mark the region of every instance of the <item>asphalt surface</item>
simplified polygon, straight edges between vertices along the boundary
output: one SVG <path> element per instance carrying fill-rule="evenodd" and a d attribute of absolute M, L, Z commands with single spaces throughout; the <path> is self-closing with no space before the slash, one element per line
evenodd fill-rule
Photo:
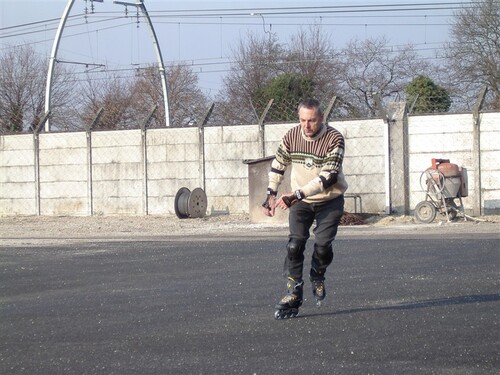
<path fill-rule="evenodd" d="M 285 293 L 285 280 L 281 277 L 286 236 L 203 238 L 194 236 L 146 240 L 106 241 L 80 240 L 69 243 L 0 247 L 0 374 L 377 374 L 500 374 L 500 295 L 499 280 L 500 258 L 498 233 L 454 234 L 451 238 L 437 234 L 429 237 L 424 231 L 406 235 L 357 235 L 355 231 L 348 235 L 340 235 L 335 244 L 335 259 L 327 274 L 327 298 L 322 308 L 317 310 L 307 280 L 304 303 L 298 318 L 280 321 L 274 319 L 274 305 Z M 308 245 L 306 268 L 312 251 Z"/>

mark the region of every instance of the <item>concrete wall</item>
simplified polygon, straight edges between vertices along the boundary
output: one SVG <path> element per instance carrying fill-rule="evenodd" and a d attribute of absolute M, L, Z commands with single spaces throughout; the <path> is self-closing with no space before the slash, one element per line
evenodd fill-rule
<path fill-rule="evenodd" d="M 203 183 L 202 172 L 203 159 L 200 150 L 200 144 L 197 128 L 172 128 L 170 129 L 152 129 L 147 131 L 147 173 L 148 207 L 148 214 L 162 214 L 174 212 L 174 201 L 176 193 L 180 188 L 185 187 L 191 190 L 197 187 L 201 187 Z"/>
<path fill-rule="evenodd" d="M 197 128 L 170 128 L 142 130 L 6 135 L 0 137 L 0 215 L 110 215 L 175 214 L 174 203 L 176 193 L 182 186 L 191 189 L 201 187 L 207 193 L 208 211 L 223 211 L 231 213 L 247 213 L 251 211 L 249 175 L 249 165 L 242 162 L 274 155 L 282 136 L 293 124 L 263 126 L 255 125 Z M 500 152 L 497 140 L 500 133 L 500 113 L 483 113 L 478 124 L 469 114 L 455 115 L 403 116 L 400 122 L 387 123 L 380 119 L 339 121 L 329 123 L 344 134 L 346 141 L 344 172 L 349 184 L 348 193 L 362 197 L 363 212 L 381 213 L 387 209 L 386 162 L 388 154 L 392 198 L 397 204 L 394 211 L 411 209 L 426 196 L 419 184 L 420 175 L 430 164 L 432 158 L 445 158 L 469 170 L 469 196 L 464 201 L 465 207 L 472 212 L 478 201 L 483 213 L 500 213 Z M 387 129 L 391 127 L 390 154 L 386 153 Z M 346 204 L 347 211 L 354 212 L 354 200 L 347 199 Z M 474 141 L 475 132 L 479 134 L 478 141 Z M 254 205 L 261 204 L 256 197 Z M 406 191 L 397 197 L 399 190 Z M 408 162 L 398 163 L 402 158 Z"/>
<path fill-rule="evenodd" d="M 54 134 L 39 134 L 39 177 L 40 199 L 40 215 L 88 215 L 87 205 L 88 189 L 87 182 L 88 173 L 87 166 L 87 150 L 85 133 L 58 133 Z"/>
<path fill-rule="evenodd" d="M 472 115 L 463 114 L 457 115 L 409 116 L 410 191 L 410 204 L 412 208 L 420 201 L 425 198 L 425 194 L 422 190 L 419 182 L 422 171 L 431 166 L 431 158 L 438 158 L 450 159 L 450 162 L 466 168 L 468 176 L 469 196 L 463 199 L 464 207 L 473 215 L 500 213 L 500 147 L 498 140 L 500 133 L 500 118 L 499 113 L 485 113 L 480 115 L 480 122 L 476 126 Z M 479 131 L 480 146 L 478 151 L 474 144 L 474 131 Z M 480 211 L 474 207 L 480 207 Z"/>
<path fill-rule="evenodd" d="M 384 171 L 384 122 L 379 119 L 373 119 L 371 120 L 363 120 L 336 122 L 330 122 L 329 124 L 337 129 L 344 135 L 346 147 L 343 168 L 346 179 L 349 185 L 348 193 L 360 195 L 362 200 L 364 212 L 384 212 L 385 202 Z M 350 212 L 354 212 L 354 203 L 350 200 L 346 200 L 346 209 Z"/>
<path fill-rule="evenodd" d="M 259 158 L 259 125 L 246 125 L 244 126 L 222 127 L 209 127 L 204 129 L 205 149 L 205 191 L 207 195 L 208 207 L 217 211 L 228 210 L 233 213 L 247 213 L 249 209 L 248 192 L 248 171 L 242 160 Z"/>
<path fill-rule="evenodd" d="M 410 116 L 408 121 L 409 125 L 410 179 L 410 206 L 415 207 L 420 201 L 425 199 L 425 194 L 420 185 L 420 177 L 423 171 L 431 166 L 431 158 L 437 158 L 449 159 L 451 163 L 466 167 L 468 172 L 469 182 L 470 187 L 477 175 L 477 171 L 473 169 L 472 140 L 473 122 L 472 115 L 430 115 L 428 116 Z M 470 202 L 477 198 L 475 191 L 469 191 L 469 197 L 464 198 L 464 204 L 470 207 Z"/>
<path fill-rule="evenodd" d="M 141 130 L 131 130 L 129 131 L 105 131 L 92 133 L 92 145 L 91 149 L 92 165 L 92 191 L 93 213 L 101 215 L 140 214 L 144 213 L 143 200 L 143 175 L 144 171 L 142 158 L 141 135 Z"/>
<path fill-rule="evenodd" d="M 35 175 L 35 167 L 34 136 L 31 134 L 22 134 L 20 135 L 6 135 L 0 137 L 0 215 L 37 215 L 37 191 Z"/>

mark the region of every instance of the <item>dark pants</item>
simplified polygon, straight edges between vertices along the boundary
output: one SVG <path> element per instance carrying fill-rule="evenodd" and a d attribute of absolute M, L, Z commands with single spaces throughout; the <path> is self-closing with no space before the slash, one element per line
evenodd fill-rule
<path fill-rule="evenodd" d="M 316 224 L 313 230 L 315 236 L 314 251 L 312 255 L 311 266 L 311 276 L 314 278 L 322 278 L 327 268 L 331 263 L 333 259 L 332 243 L 337 233 L 338 226 L 344 210 L 344 197 L 342 196 L 326 202 L 313 204 L 300 201 L 290 208 L 289 217 L 289 242 L 287 248 L 287 257 L 286 262 L 288 270 L 288 276 L 295 279 L 302 279 L 305 246 L 307 241 L 310 236 L 310 229 L 316 219 Z"/>

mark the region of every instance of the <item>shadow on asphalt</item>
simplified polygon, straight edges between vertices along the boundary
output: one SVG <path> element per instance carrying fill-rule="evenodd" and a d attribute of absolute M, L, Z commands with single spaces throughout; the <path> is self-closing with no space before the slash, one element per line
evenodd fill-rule
<path fill-rule="evenodd" d="M 325 313 L 321 312 L 297 316 L 297 318 L 302 318 L 308 316 L 329 316 L 358 313 L 362 312 L 396 310 L 410 310 L 422 308 L 437 307 L 441 306 L 458 305 L 477 303 L 495 302 L 500 301 L 500 294 L 487 294 L 483 295 L 470 295 L 436 299 L 426 300 L 407 303 L 403 303 L 389 306 L 363 307 L 356 308 Z"/>

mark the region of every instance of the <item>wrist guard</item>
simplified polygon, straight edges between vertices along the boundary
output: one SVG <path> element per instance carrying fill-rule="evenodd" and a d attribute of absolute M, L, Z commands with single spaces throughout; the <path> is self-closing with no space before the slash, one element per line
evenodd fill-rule
<path fill-rule="evenodd" d="M 287 196 L 283 196 L 282 198 L 283 202 L 288 206 L 286 207 L 290 207 L 299 201 L 301 201 L 304 197 L 304 196 L 300 190 L 298 190 L 294 193 L 292 194 Z"/>
<path fill-rule="evenodd" d="M 267 191 L 267 196 L 265 201 L 262 205 L 262 207 L 267 208 L 265 209 L 270 209 L 270 201 L 271 197 L 276 197 L 277 193 L 278 192 L 271 190 L 273 189 L 268 188 Z"/>

